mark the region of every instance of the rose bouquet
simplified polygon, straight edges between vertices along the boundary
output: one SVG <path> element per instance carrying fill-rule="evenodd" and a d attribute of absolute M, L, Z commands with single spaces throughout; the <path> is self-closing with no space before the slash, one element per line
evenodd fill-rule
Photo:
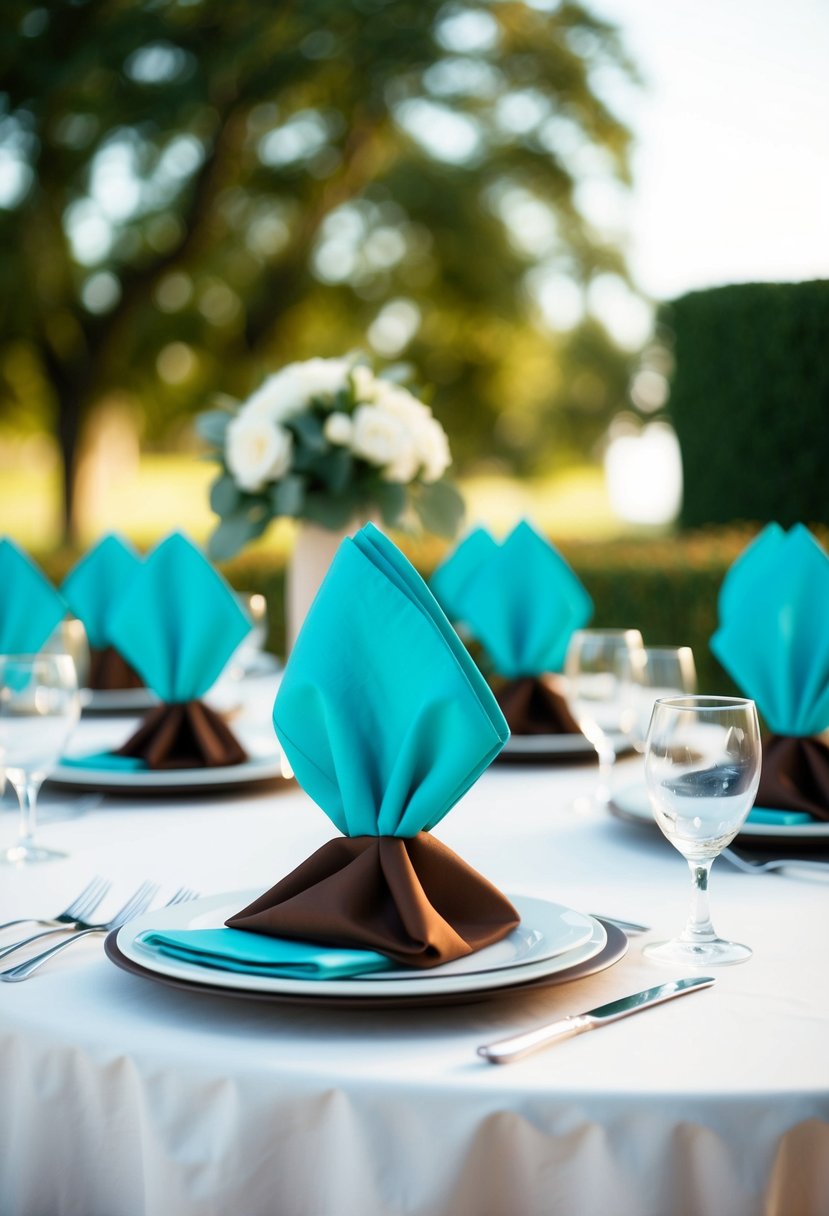
<path fill-rule="evenodd" d="M 222 468 L 211 489 L 210 506 L 221 519 L 208 545 L 211 558 L 225 560 L 263 532 L 275 517 L 294 517 L 336 531 L 362 515 L 377 513 L 387 526 L 407 526 L 416 518 L 426 530 L 452 537 L 463 515 L 463 503 L 457 491 L 442 478 L 452 461 L 447 436 L 430 409 L 406 388 L 349 359 L 316 359 L 288 365 L 266 379 L 257 391 L 234 410 L 215 409 L 199 416 L 198 431 L 214 447 Z"/>

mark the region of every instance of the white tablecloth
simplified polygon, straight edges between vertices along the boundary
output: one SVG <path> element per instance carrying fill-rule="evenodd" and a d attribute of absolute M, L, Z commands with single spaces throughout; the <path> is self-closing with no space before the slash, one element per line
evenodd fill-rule
<path fill-rule="evenodd" d="M 100 937 L 78 943 L 24 984 L 0 985 L 0 1212 L 7 1216 L 298 1216 L 416 1214 L 420 1216 L 661 1216 L 708 1213 L 714 1216 L 805 1216 L 829 1212 L 829 882 L 790 875 L 746 876 L 719 861 L 713 870 L 712 903 L 717 929 L 755 947 L 750 963 L 721 970 L 715 987 L 499 1069 L 476 1058 L 477 1044 L 570 1012 L 578 1012 L 681 973 L 643 960 L 642 942 L 680 929 L 689 900 L 687 865 L 655 829 L 638 828 L 571 804 L 596 781 L 594 767 L 492 768 L 435 833 L 505 891 L 543 896 L 588 911 L 642 920 L 654 928 L 612 969 L 576 983 L 461 1007 L 371 1012 L 270 1005 L 182 992 L 124 973 L 104 957 Z M 98 801 L 52 791 L 44 803 L 42 839 L 71 853 L 69 860 L 0 873 L 0 918 L 58 910 L 97 872 L 110 877 L 120 898 L 145 877 L 161 882 L 164 894 L 185 883 L 204 893 L 267 887 L 335 833 L 325 817 L 292 782 L 280 791 L 149 799 L 107 797 Z M 251 680 L 247 721 L 268 730 L 272 685 Z M 0 818 L 2 844 L 12 839 L 17 824 L 8 793 Z M 82 723 L 82 739 L 130 727 Z M 636 759 L 619 762 L 617 782 L 638 778 Z"/>

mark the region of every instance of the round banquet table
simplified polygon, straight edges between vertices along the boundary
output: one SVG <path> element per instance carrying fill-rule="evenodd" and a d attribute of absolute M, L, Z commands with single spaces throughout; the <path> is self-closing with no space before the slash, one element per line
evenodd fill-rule
<path fill-rule="evenodd" d="M 653 927 L 614 966 L 585 979 L 467 1004 L 377 1011 L 262 1002 L 177 989 L 121 970 L 105 956 L 100 936 L 77 943 L 25 982 L 0 986 L 0 1206 L 3 1216 L 298 1216 L 414 1214 L 418 1216 L 662 1216 L 709 1213 L 713 1216 L 806 1216 L 829 1212 L 829 880 L 797 874 L 744 875 L 720 859 L 713 871 L 712 906 L 719 931 L 754 946 L 754 957 L 745 965 L 721 969 L 715 986 L 499 1068 L 476 1057 L 477 1045 L 682 975 L 642 958 L 642 943 L 679 930 L 690 898 L 686 864 L 654 827 L 633 825 L 575 801 L 592 790 L 597 769 L 586 763 L 492 767 L 439 826 L 435 834 L 506 892 L 543 897 L 581 910 L 642 921 Z M 120 902 L 146 877 L 162 884 L 161 898 L 184 883 L 204 894 L 268 887 L 335 833 L 327 818 L 291 780 L 223 792 L 103 796 L 47 785 L 41 823 L 43 841 L 70 853 L 68 860 L 0 872 L 0 918 L 57 912 L 96 874 L 107 875 Z M 262 678 L 245 681 L 238 729 L 268 732 L 275 682 Z M 127 736 L 129 719 L 83 720 L 74 748 Z M 0 844 L 14 837 L 17 819 L 7 790 L 0 816 Z M 641 760 L 627 757 L 617 764 L 616 782 L 637 781 Z"/>

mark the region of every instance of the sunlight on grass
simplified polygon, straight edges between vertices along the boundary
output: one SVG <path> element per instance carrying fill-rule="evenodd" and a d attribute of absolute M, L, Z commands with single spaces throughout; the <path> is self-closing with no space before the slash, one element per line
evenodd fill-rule
<path fill-rule="evenodd" d="M 144 454 L 135 469 L 126 469 L 92 489 L 84 504 L 81 542 L 86 546 L 106 531 L 119 531 L 144 548 L 177 527 L 203 543 L 215 522 L 208 501 L 209 485 L 215 475 L 215 465 L 183 455 Z M 546 481 L 525 482 L 497 477 L 472 478 L 460 484 L 468 505 L 467 525 L 484 524 L 500 536 L 524 516 L 555 538 L 602 539 L 631 532 L 611 512 L 600 468 L 576 468 Z M 54 470 L 5 470 L 0 479 L 0 531 L 30 550 L 44 552 L 59 547 L 59 486 Z M 290 523 L 283 522 L 273 525 L 259 545 L 271 551 L 287 548 L 293 532 Z"/>

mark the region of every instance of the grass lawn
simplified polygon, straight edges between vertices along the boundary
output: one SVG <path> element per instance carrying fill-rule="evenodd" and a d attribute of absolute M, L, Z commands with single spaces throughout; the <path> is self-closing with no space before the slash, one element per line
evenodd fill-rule
<path fill-rule="evenodd" d="M 118 531 L 145 547 L 176 527 L 202 542 L 210 532 L 214 518 L 208 504 L 208 487 L 215 474 L 215 466 L 191 456 L 145 453 L 137 464 L 87 484 L 83 500 L 82 541 L 87 546 L 105 531 Z M 500 535 L 525 516 L 556 539 L 602 539 L 631 534 L 632 529 L 612 516 L 601 469 L 583 466 L 543 481 L 524 482 L 500 477 L 471 478 L 460 484 L 468 505 L 467 523 L 485 525 Z M 59 546 L 59 485 L 55 470 L 19 467 L 0 470 L 0 534 L 7 534 L 28 550 L 45 553 Z M 259 544 L 271 549 L 287 546 L 292 534 L 289 523 L 274 524 Z"/>

